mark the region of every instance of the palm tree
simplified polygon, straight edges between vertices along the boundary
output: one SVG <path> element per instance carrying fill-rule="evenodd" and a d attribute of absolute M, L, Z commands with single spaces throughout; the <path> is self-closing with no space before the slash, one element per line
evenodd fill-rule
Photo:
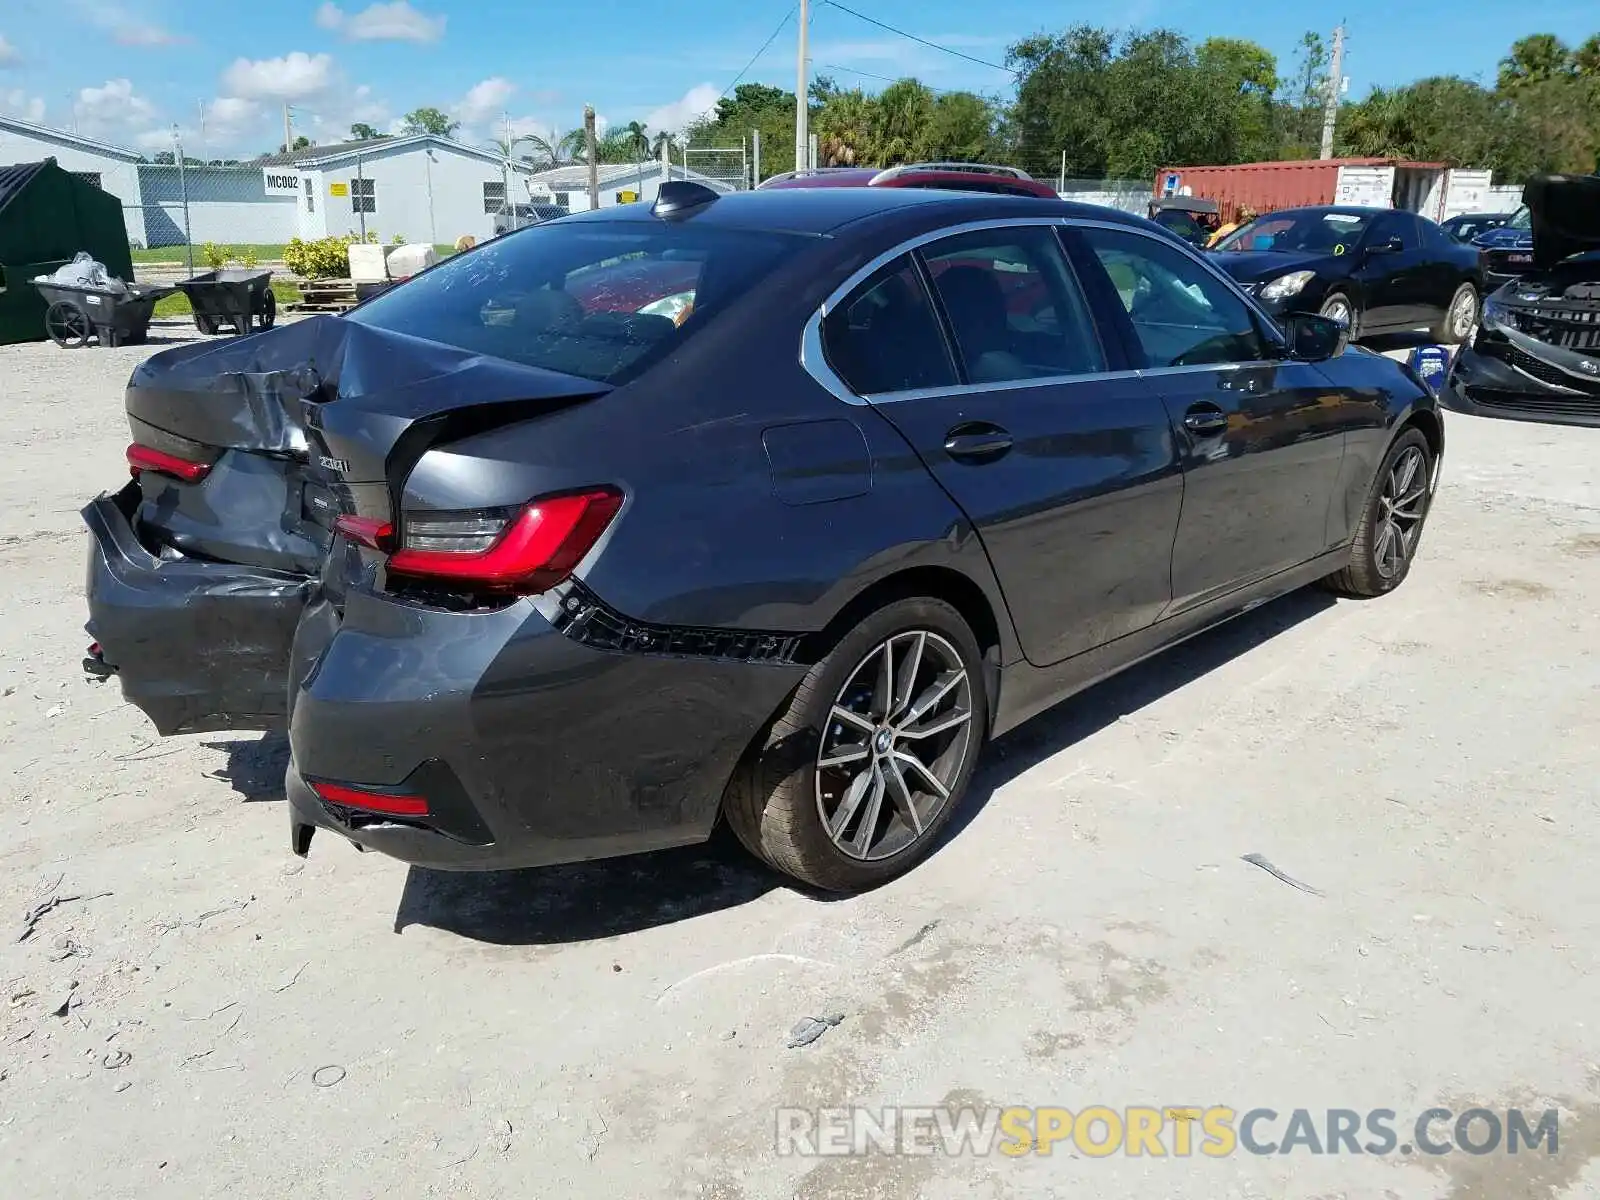
<path fill-rule="evenodd" d="M 512 138 L 508 147 L 503 138 L 496 143 L 508 157 L 515 157 L 542 170 L 584 161 L 585 136 L 582 129 L 575 129 L 557 137 L 553 132 L 548 136 L 527 134 Z M 525 147 L 525 151 L 519 155 L 517 147 Z"/>
<path fill-rule="evenodd" d="M 634 158 L 643 158 L 649 156 L 652 148 L 649 134 L 645 125 L 638 121 L 631 121 L 619 132 L 635 153 Z"/>

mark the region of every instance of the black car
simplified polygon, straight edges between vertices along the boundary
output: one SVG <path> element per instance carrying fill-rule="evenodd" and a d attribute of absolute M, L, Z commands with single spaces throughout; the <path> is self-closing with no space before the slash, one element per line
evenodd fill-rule
<path fill-rule="evenodd" d="M 1191 197 L 1174 196 L 1157 198 L 1149 203 L 1148 212 L 1150 219 L 1184 241 L 1198 248 L 1204 248 L 1220 225 L 1220 205 L 1214 200 Z"/>
<path fill-rule="evenodd" d="M 1508 213 L 1490 214 L 1478 213 L 1459 214 L 1440 223 L 1440 228 L 1455 241 L 1469 244 L 1481 235 L 1504 226 L 1511 221 L 1514 214 Z"/>
<path fill-rule="evenodd" d="M 1352 339 L 1428 327 L 1435 342 L 1460 343 L 1469 335 L 1477 318 L 1481 281 L 1478 250 L 1450 239 L 1437 225 L 1406 210 L 1321 206 L 1274 211 L 1227 236 L 1215 248 L 1213 260 L 1248 289 L 1271 313 L 1317 312 L 1349 325 Z"/>
<path fill-rule="evenodd" d="M 342 316 L 313 318 L 245 339 L 167 349 L 136 369 L 127 392 L 133 481 L 88 505 L 90 671 L 112 675 L 162 733 L 289 726 L 291 848 L 303 855 L 319 828 L 416 864 L 455 869 L 520 868 L 705 840 L 721 818 L 766 862 L 819 888 L 852 890 L 885 882 L 924 857 L 963 798 L 983 743 L 1112 672 L 1287 591 L 1318 580 L 1350 596 L 1385 594 L 1407 576 L 1438 479 L 1443 427 L 1429 389 L 1401 363 L 1351 348 L 1338 324 L 1315 315 L 1277 323 L 1201 256 L 1141 218 L 1056 200 L 902 188 L 777 189 L 726 195 L 674 181 L 653 204 L 604 208 L 510 234 L 452 258 Z"/>
<path fill-rule="evenodd" d="M 1523 194 L 1530 215 L 1532 271 L 1501 285 L 1485 302 L 1482 323 L 1474 341 L 1457 355 L 1440 398 L 1447 407 L 1465 413 L 1600 426 L 1600 176 L 1544 176 L 1528 181 Z"/>

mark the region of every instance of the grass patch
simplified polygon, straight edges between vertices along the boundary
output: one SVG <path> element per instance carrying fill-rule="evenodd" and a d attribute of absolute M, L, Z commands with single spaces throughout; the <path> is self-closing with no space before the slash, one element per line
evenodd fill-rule
<path fill-rule="evenodd" d="M 193 310 L 187 296 L 180 291 L 162 299 L 157 304 L 153 312 L 156 319 L 192 316 Z M 274 281 L 270 286 L 276 298 L 279 311 L 283 311 L 285 305 L 299 302 L 302 298 L 300 290 L 291 284 Z"/>

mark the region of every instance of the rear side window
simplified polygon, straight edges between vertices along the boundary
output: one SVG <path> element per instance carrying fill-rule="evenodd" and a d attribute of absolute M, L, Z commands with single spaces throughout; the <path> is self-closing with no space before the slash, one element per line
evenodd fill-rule
<path fill-rule="evenodd" d="M 553 221 L 490 241 L 378 296 L 350 314 L 348 320 L 611 385 L 626 382 L 681 345 L 719 311 L 745 294 L 759 279 L 812 241 L 801 235 L 642 222 L 580 223 Z"/>
<path fill-rule="evenodd" d="M 974 383 L 994 383 L 1105 371 L 1106 364 L 1087 306 L 1051 228 L 1026 225 L 1010 229 L 984 230 L 940 240 L 923 248 L 924 258 L 954 335 L 968 380 Z"/>
<path fill-rule="evenodd" d="M 826 315 L 821 332 L 829 366 L 857 395 L 873 395 L 911 390 L 953 386 L 957 381 L 936 315 L 920 277 L 908 254 L 880 268 Z"/>

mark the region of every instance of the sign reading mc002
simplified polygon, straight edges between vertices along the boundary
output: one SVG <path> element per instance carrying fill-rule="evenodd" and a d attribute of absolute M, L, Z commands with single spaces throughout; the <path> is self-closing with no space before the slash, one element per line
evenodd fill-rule
<path fill-rule="evenodd" d="M 263 172 L 264 191 L 267 196 L 297 196 L 301 186 L 301 176 L 291 171 L 285 171 L 281 169 L 266 168 Z"/>

